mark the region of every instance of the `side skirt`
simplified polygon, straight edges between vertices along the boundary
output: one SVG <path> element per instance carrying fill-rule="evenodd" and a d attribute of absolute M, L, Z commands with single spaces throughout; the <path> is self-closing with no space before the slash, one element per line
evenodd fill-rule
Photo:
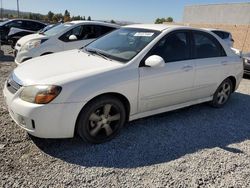
<path fill-rule="evenodd" d="M 175 110 L 178 109 L 190 106 L 197 104 L 203 103 L 205 102 L 212 101 L 213 97 L 212 96 L 210 97 L 201 99 L 188 102 L 176 105 L 166 107 L 150 111 L 148 111 L 140 113 L 135 114 L 130 116 L 129 121 L 130 121 L 146 117 L 162 113 Z"/>

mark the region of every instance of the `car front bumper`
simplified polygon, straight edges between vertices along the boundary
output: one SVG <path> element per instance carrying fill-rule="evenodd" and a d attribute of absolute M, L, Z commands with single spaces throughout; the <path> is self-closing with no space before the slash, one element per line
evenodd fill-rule
<path fill-rule="evenodd" d="M 81 103 L 68 103 L 52 104 L 40 105 L 27 102 L 22 100 L 18 97 L 20 92 L 23 89 L 20 89 L 14 94 L 11 93 L 7 87 L 6 82 L 3 91 L 5 101 L 9 112 L 11 117 L 20 127 L 24 129 L 30 134 L 37 137 L 44 138 L 70 138 L 74 136 L 75 126 L 78 115 L 84 105 Z"/>

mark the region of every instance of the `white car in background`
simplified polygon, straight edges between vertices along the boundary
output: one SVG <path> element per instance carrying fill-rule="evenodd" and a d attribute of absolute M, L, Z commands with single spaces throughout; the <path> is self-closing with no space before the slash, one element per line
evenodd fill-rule
<path fill-rule="evenodd" d="M 232 48 L 233 48 L 234 42 L 234 40 L 231 33 L 230 32 L 218 29 L 206 29 L 214 33 L 220 37 L 226 44 Z"/>
<path fill-rule="evenodd" d="M 68 50 L 80 48 L 84 46 L 103 35 L 104 35 L 120 27 L 120 26 L 114 24 L 102 22 L 92 21 L 73 21 L 62 24 L 59 24 L 56 26 L 42 33 L 42 32 L 26 36 L 17 41 L 14 52 L 16 65 L 22 63 L 32 58 L 53 53 Z"/>
<path fill-rule="evenodd" d="M 216 29 L 205 29 L 210 31 L 212 32 L 221 38 L 227 45 L 231 47 L 231 48 L 234 52 L 235 53 L 239 56 L 242 57 L 242 51 L 238 49 L 234 48 L 233 49 L 234 41 L 234 40 L 231 33 L 227 31 Z"/>
<path fill-rule="evenodd" d="M 238 56 L 217 36 L 205 30 L 182 26 L 152 25 L 139 24 L 123 27 L 100 38 L 80 50 L 73 50 L 54 54 L 44 57 L 39 57 L 29 61 L 17 67 L 10 76 L 4 87 L 4 96 L 11 116 L 15 122 L 34 136 L 45 138 L 66 138 L 73 137 L 76 132 L 86 141 L 93 143 L 100 143 L 110 140 L 119 133 L 125 122 L 200 103 L 209 102 L 215 107 L 221 107 L 227 103 L 231 95 L 238 87 L 243 75 L 243 66 L 242 59 Z"/>

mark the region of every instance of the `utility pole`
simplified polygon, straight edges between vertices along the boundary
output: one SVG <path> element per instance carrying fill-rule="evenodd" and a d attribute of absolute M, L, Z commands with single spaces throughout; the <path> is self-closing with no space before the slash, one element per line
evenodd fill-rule
<path fill-rule="evenodd" d="M 2 56 L 4 54 L 2 50 L 1 49 L 2 47 L 1 42 L 2 38 L 1 35 L 1 31 L 0 34 L 0 56 Z M 3 7 L 2 0 L 1 1 L 1 18 L 3 21 Z"/>
<path fill-rule="evenodd" d="M 1 18 L 3 21 L 3 7 L 2 0 L 1 1 Z"/>
<path fill-rule="evenodd" d="M 17 0 L 17 9 L 18 19 L 19 17 L 19 0 Z"/>

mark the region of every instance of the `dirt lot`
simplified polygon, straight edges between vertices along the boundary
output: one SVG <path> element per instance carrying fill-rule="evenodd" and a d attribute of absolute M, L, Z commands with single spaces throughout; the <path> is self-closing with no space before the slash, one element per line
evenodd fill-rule
<path fill-rule="evenodd" d="M 221 109 L 214 109 L 205 104 L 198 105 L 180 110 L 143 119 L 129 123 L 118 137 L 110 142 L 99 145 L 91 145 L 83 143 L 79 138 L 58 140 L 50 140 L 31 138 L 11 120 L 3 101 L 2 91 L 0 94 L 0 187 L 246 187 L 250 187 L 250 79 L 244 79 L 238 90 L 232 97 L 228 105 Z M 15 68 L 11 54 L 0 58 L 0 92 L 7 76 Z"/>

